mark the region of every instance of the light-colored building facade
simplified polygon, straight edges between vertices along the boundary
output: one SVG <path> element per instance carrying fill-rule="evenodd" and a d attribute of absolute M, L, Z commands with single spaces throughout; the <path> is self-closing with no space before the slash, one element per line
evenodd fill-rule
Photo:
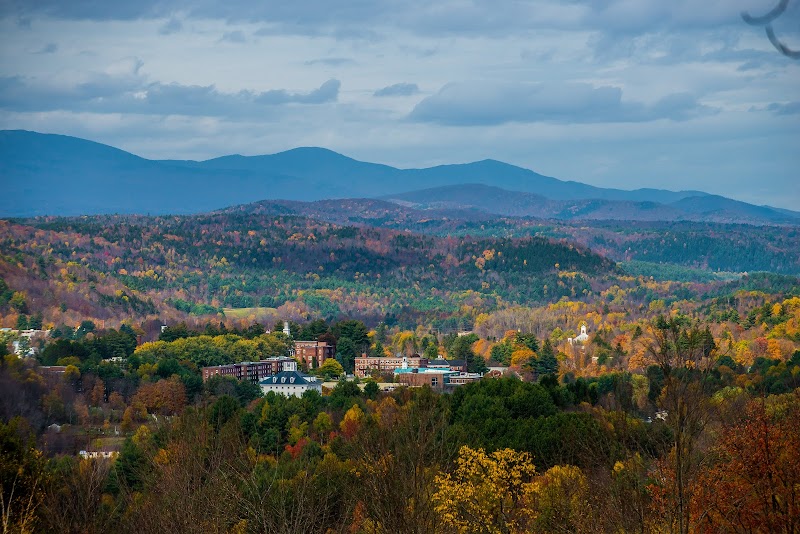
<path fill-rule="evenodd" d="M 295 370 L 296 371 L 285 371 L 269 377 L 259 382 L 259 385 L 265 395 L 271 391 L 284 396 L 294 396 L 301 397 L 306 391 L 315 390 L 321 394 L 322 390 L 322 384 L 314 377 L 303 374 Z"/>

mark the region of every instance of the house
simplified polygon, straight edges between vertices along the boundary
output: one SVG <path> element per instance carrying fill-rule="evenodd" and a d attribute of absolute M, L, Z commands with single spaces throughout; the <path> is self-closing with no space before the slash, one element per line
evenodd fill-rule
<path fill-rule="evenodd" d="M 487 375 L 493 377 L 499 377 L 504 375 L 509 371 L 509 367 L 504 365 L 499 362 L 492 360 L 486 362 L 487 369 L 488 367 Z"/>
<path fill-rule="evenodd" d="M 293 344 L 292 354 L 301 364 L 305 364 L 307 369 L 315 369 L 321 366 L 324 361 L 335 356 L 334 347 L 326 342 L 318 341 L 294 341 Z"/>
<path fill-rule="evenodd" d="M 254 383 L 258 383 L 267 377 L 285 371 L 297 371 L 297 363 L 294 359 L 286 357 L 273 357 L 255 362 L 244 362 L 233 364 L 217 366 L 203 367 L 201 371 L 204 382 L 215 376 L 229 376 L 241 380 L 247 379 Z"/>
<path fill-rule="evenodd" d="M 280 372 L 259 382 L 259 385 L 265 395 L 271 391 L 284 396 L 294 396 L 301 397 L 306 391 L 315 390 L 321 394 L 322 390 L 322 384 L 314 377 L 302 374 L 296 370 Z"/>
<path fill-rule="evenodd" d="M 84 450 L 79 451 L 80 456 L 85 459 L 111 459 L 116 457 L 120 451 L 104 448 L 103 449 L 90 451 Z"/>
<path fill-rule="evenodd" d="M 428 366 L 428 359 L 417 354 L 407 357 L 399 354 L 394 357 L 372 357 L 362 353 L 362 356 L 355 358 L 355 375 L 362 378 L 370 376 L 374 373 L 384 374 L 391 373 L 404 366 L 420 368 Z"/>

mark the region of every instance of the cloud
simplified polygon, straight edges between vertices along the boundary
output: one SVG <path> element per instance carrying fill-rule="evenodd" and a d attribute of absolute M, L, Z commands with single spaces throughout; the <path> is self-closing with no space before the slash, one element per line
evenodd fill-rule
<path fill-rule="evenodd" d="M 235 30 L 237 31 L 225 32 L 220 39 L 220 42 L 226 42 L 239 44 L 247 41 L 245 34 L 240 30 Z"/>
<path fill-rule="evenodd" d="M 178 19 L 172 16 L 166 23 L 159 28 L 158 33 L 161 35 L 168 35 L 176 33 L 181 31 L 183 27 L 182 22 Z"/>
<path fill-rule="evenodd" d="M 139 73 L 139 65 L 133 65 L 129 73 L 113 75 L 104 72 L 93 75 L 90 80 L 66 87 L 57 85 L 49 86 L 18 76 L 0 77 L 0 109 L 16 112 L 49 111 L 62 110 L 76 112 L 203 116 L 227 118 L 232 120 L 268 114 L 285 105 L 316 105 L 336 102 L 341 82 L 334 79 L 328 80 L 318 88 L 306 93 L 290 92 L 282 89 L 259 92 L 244 90 L 234 93 L 221 92 L 214 86 L 185 85 L 174 83 L 147 82 Z"/>
<path fill-rule="evenodd" d="M 46 44 L 40 49 L 35 52 L 35 54 L 52 54 L 58 52 L 58 44 L 51 42 Z"/>
<path fill-rule="evenodd" d="M 800 114 L 800 101 L 791 101 L 793 102 L 781 103 L 772 103 L 768 105 L 766 109 L 770 111 L 776 115 L 789 115 Z"/>
<path fill-rule="evenodd" d="M 374 92 L 373 96 L 378 97 L 405 96 L 411 96 L 419 93 L 419 88 L 417 84 L 413 83 L 397 83 L 378 90 Z"/>
<path fill-rule="evenodd" d="M 714 111 L 697 103 L 696 97 L 685 93 L 671 94 L 650 105 L 622 99 L 622 91 L 619 87 L 607 86 L 596 87 L 583 83 L 519 83 L 479 81 L 452 83 L 446 85 L 436 94 L 426 98 L 416 105 L 409 116 L 410 120 L 460 126 L 493 125 L 514 122 L 593 123 L 614 122 L 641 122 L 661 119 L 682 120 Z"/>
<path fill-rule="evenodd" d="M 415 33 L 429 35 L 483 35 L 502 36 L 510 33 L 523 34 L 533 29 L 572 30 L 585 29 L 615 33 L 639 33 L 657 28 L 690 27 L 705 28 L 722 24 L 742 24 L 739 14 L 742 10 L 755 10 L 754 0 L 671 0 L 541 0 L 534 2 L 497 3 L 484 0 L 455 0 L 431 3 L 424 0 L 347 0 L 336 2 L 321 0 L 297 0 L 290 2 L 275 0 L 229 0 L 222 2 L 215 0 L 138 0 L 134 2 L 91 0 L 3 0 L 3 11 L 20 17 L 37 15 L 60 19 L 83 20 L 129 20 L 163 18 L 179 12 L 192 19 L 213 19 L 231 22 L 266 23 L 279 27 L 282 32 L 293 31 L 304 35 L 310 31 L 345 32 L 363 32 L 363 28 L 392 27 Z"/>
<path fill-rule="evenodd" d="M 277 105 L 293 103 L 308 104 L 321 104 L 336 101 L 341 84 L 339 80 L 331 79 L 322 84 L 319 88 L 306 94 L 298 93 L 290 93 L 284 90 L 273 90 L 262 93 L 255 97 L 255 102 L 260 104 Z"/>
<path fill-rule="evenodd" d="M 305 65 L 310 66 L 321 64 L 321 65 L 332 66 L 353 65 L 357 63 L 350 58 L 336 57 L 331 57 L 329 58 L 323 58 L 315 59 L 304 62 Z"/>

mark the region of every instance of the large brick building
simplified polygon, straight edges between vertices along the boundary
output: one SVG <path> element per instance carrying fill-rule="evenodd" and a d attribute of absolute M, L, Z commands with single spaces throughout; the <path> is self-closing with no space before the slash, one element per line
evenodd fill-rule
<path fill-rule="evenodd" d="M 455 387 L 473 382 L 481 379 L 483 377 L 478 373 L 468 373 L 439 368 L 401 368 L 394 371 L 395 382 L 401 383 L 413 387 L 429 386 L 436 391 L 451 391 Z"/>
<path fill-rule="evenodd" d="M 326 342 L 316 341 L 294 341 L 293 351 L 293 355 L 298 362 L 305 365 L 307 369 L 314 369 L 320 367 L 325 360 L 335 356 L 334 347 Z"/>
<path fill-rule="evenodd" d="M 286 357 L 274 357 L 256 362 L 244 362 L 226 365 L 206 367 L 202 367 L 202 378 L 204 382 L 215 376 L 229 376 L 241 380 L 248 380 L 257 384 L 265 378 L 286 371 L 297 371 L 297 363 L 294 359 Z"/>
<path fill-rule="evenodd" d="M 362 378 L 373 375 L 373 373 L 386 374 L 391 374 L 396 370 L 404 367 L 413 368 L 426 367 L 428 363 L 428 359 L 416 354 L 409 357 L 402 356 L 388 357 L 372 357 L 362 354 L 362 356 L 355 358 L 355 375 Z"/>

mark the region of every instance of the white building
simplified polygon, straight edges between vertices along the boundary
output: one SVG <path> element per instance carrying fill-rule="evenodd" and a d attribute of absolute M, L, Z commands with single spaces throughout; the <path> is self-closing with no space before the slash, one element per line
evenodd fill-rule
<path fill-rule="evenodd" d="M 322 384 L 314 377 L 302 374 L 296 371 L 283 371 L 267 378 L 258 383 L 265 395 L 271 391 L 286 396 L 302 396 L 305 391 L 314 390 L 321 394 L 322 390 Z"/>
<path fill-rule="evenodd" d="M 568 338 L 568 342 L 571 344 L 576 343 L 584 344 L 588 341 L 589 337 L 586 326 L 585 324 L 581 325 L 580 334 L 573 338 Z"/>

